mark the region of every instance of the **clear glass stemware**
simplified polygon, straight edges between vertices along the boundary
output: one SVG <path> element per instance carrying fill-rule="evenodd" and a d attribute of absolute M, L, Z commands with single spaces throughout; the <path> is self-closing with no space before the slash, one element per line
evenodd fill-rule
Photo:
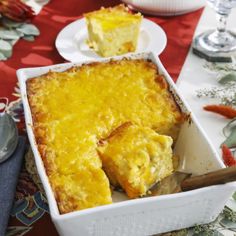
<path fill-rule="evenodd" d="M 226 29 L 227 24 L 227 20 L 232 8 L 236 6 L 236 0 L 208 0 L 209 5 L 216 11 L 217 26 L 216 30 L 209 30 L 197 36 L 194 40 L 193 49 L 198 51 L 199 56 L 204 56 L 209 59 L 214 58 L 220 58 L 229 56 L 229 53 L 236 51 L 236 34 Z"/>

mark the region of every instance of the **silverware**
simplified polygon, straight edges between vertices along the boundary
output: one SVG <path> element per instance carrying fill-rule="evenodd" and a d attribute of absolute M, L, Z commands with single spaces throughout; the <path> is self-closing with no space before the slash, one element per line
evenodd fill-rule
<path fill-rule="evenodd" d="M 16 148 L 18 143 L 18 130 L 16 125 L 13 119 L 10 115 L 5 112 L 1 112 L 3 113 L 0 113 L 0 163 L 6 160 L 12 155 Z"/>
<path fill-rule="evenodd" d="M 227 183 L 231 182 L 236 181 L 236 166 L 231 166 L 233 167 L 229 167 L 217 170 L 217 171 L 210 172 L 206 174 L 201 175 L 192 177 L 186 179 L 181 183 L 181 187 L 182 191 L 186 191 L 200 188 L 209 186 Z"/>
<path fill-rule="evenodd" d="M 231 182 L 236 181 L 236 166 L 231 166 L 233 167 L 229 167 L 210 172 L 209 173 L 191 177 L 189 176 L 192 174 L 188 174 L 180 172 L 176 172 L 173 174 L 167 177 L 156 184 L 152 187 L 147 195 L 148 196 L 156 196 L 175 193 L 179 192 L 184 191 L 192 190 L 209 186 L 223 184 Z"/>

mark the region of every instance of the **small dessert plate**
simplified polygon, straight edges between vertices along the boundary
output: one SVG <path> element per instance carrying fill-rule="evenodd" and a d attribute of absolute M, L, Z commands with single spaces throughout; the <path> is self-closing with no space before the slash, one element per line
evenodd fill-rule
<path fill-rule="evenodd" d="M 81 60 L 85 61 L 93 59 L 101 58 L 94 50 L 89 47 L 86 43 L 88 36 L 86 23 L 84 18 L 83 18 L 71 23 L 61 30 L 56 39 L 55 45 L 60 55 L 65 59 L 72 62 L 82 61 Z M 147 52 L 151 51 L 157 56 L 163 51 L 165 47 L 167 42 L 167 38 L 165 33 L 161 27 L 155 23 L 147 19 L 143 19 L 141 24 L 140 31 L 137 48 L 136 52 Z"/>

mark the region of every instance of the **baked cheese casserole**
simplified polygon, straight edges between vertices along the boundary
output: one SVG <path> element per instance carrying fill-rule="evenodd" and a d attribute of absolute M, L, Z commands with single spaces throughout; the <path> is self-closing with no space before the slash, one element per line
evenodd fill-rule
<path fill-rule="evenodd" d="M 172 148 L 171 148 L 173 141 L 171 136 L 159 135 L 153 130 L 147 127 L 142 127 L 134 125 L 130 123 L 124 123 L 111 133 L 107 139 L 101 141 L 98 149 L 103 165 L 105 171 L 113 185 L 117 185 L 117 183 L 122 187 L 130 198 L 136 198 L 145 195 L 150 188 L 158 181 L 170 175 L 173 171 L 172 152 Z"/>
<path fill-rule="evenodd" d="M 165 80 L 158 72 L 157 68 L 152 62 L 142 59 L 133 60 L 123 59 L 118 61 L 85 64 L 62 72 L 52 72 L 27 80 L 27 89 L 29 102 L 32 114 L 35 139 L 58 204 L 61 213 L 65 213 L 105 204 L 112 203 L 109 179 L 110 175 L 103 172 L 110 168 L 115 171 L 114 176 L 114 181 L 110 180 L 124 186 L 123 182 L 130 182 L 130 171 L 122 175 L 122 182 L 118 177 L 123 166 L 129 159 L 129 165 L 136 170 L 139 160 L 135 161 L 135 156 L 140 159 L 143 154 L 149 164 L 146 168 L 147 176 L 139 171 L 132 173 L 132 178 L 140 178 L 140 185 L 131 185 L 130 194 L 127 186 L 124 190 L 132 197 L 144 195 L 150 185 L 172 172 L 170 147 L 172 142 L 170 137 L 162 136 L 166 135 L 170 136 L 175 140 L 184 117 L 174 100 Z M 129 122 L 133 123 L 124 134 L 124 139 L 115 137 L 99 152 L 102 143 L 119 127 Z M 121 162 L 117 167 L 110 167 L 118 155 Z M 107 158 L 100 157 L 103 150 Z M 129 156 L 122 157 L 127 152 Z"/>
<path fill-rule="evenodd" d="M 102 8 L 99 10 L 88 13 L 84 15 L 86 20 L 87 27 L 88 33 L 88 42 L 89 46 L 95 50 L 100 56 L 106 57 L 124 54 L 130 52 L 134 52 L 136 49 L 138 40 L 140 24 L 141 24 L 142 17 L 140 13 L 133 14 L 123 5 L 118 5 L 118 6 L 107 8 Z"/>

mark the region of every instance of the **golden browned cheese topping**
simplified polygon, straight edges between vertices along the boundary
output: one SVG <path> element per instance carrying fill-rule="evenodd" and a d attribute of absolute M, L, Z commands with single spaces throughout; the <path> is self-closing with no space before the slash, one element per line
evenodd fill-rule
<path fill-rule="evenodd" d="M 84 204 L 85 201 L 81 201 L 80 204 L 72 204 L 72 207 L 68 207 L 70 201 L 79 201 L 73 196 L 84 189 L 81 181 L 77 183 L 76 178 L 77 174 L 83 169 L 88 170 L 91 174 L 96 168 L 100 172 L 102 164 L 96 150 L 98 141 L 108 136 L 112 131 L 122 124 L 129 121 L 138 126 L 151 128 L 161 134 L 170 135 L 175 139 L 179 125 L 182 121 L 182 115 L 174 101 L 166 83 L 162 76 L 158 74 L 156 66 L 152 63 L 145 60 L 125 60 L 104 63 L 95 63 L 72 68 L 64 72 L 49 72 L 48 74 L 28 80 L 27 85 L 28 94 L 33 120 L 34 131 L 38 147 L 51 183 L 53 187 L 57 200 L 61 199 L 58 204 L 62 213 L 80 209 L 98 204 L 95 193 L 93 201 L 90 197 L 91 204 Z M 100 204 L 111 203 L 110 191 L 103 190 L 101 194 L 108 193 L 103 196 L 107 201 Z M 102 170 L 100 181 L 103 182 L 106 177 Z M 109 183 L 106 179 L 106 184 L 100 185 L 109 190 Z M 66 186 L 67 179 L 73 179 L 70 185 Z M 90 187 L 93 190 L 93 183 Z M 89 191 L 89 187 L 87 187 L 86 191 Z"/>
<path fill-rule="evenodd" d="M 96 20 L 99 25 L 100 27 L 101 25 L 101 30 L 105 31 L 113 29 L 119 27 L 123 27 L 128 25 L 132 22 L 136 22 L 136 21 L 141 19 L 142 18 L 140 13 L 136 14 L 133 14 L 127 10 L 129 9 L 122 5 L 122 4 L 117 6 L 108 8 L 102 8 L 99 10 L 91 12 L 84 14 L 85 17 L 89 20 Z"/>

